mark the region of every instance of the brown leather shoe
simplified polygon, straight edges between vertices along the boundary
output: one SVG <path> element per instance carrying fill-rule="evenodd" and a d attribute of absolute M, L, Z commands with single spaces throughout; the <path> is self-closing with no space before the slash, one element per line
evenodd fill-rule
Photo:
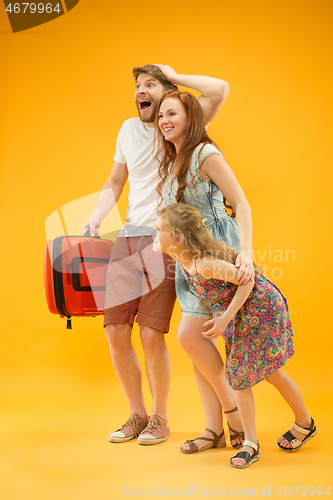
<path fill-rule="evenodd" d="M 198 452 L 203 452 L 203 451 L 215 448 L 222 448 L 226 447 L 226 443 L 219 443 L 224 434 L 224 429 L 221 434 L 217 435 L 215 432 L 208 428 L 204 430 L 210 432 L 213 436 L 213 438 L 209 438 L 201 436 L 192 440 L 187 440 L 184 444 L 189 444 L 189 450 L 183 448 L 184 445 L 180 448 L 180 451 L 185 454 L 190 454 Z M 210 444 L 208 444 L 199 448 L 195 442 L 198 440 L 206 441 Z"/>
<path fill-rule="evenodd" d="M 137 440 L 138 443 L 142 445 L 153 445 L 158 444 L 166 440 L 169 436 L 171 432 L 170 428 L 167 425 L 167 420 L 162 417 L 158 415 L 151 415 L 149 421 L 148 426 L 142 431 Z"/>
<path fill-rule="evenodd" d="M 230 437 L 230 442 L 237 439 L 237 438 L 243 442 L 238 444 L 233 445 L 231 446 L 235 449 L 241 448 L 245 439 L 245 436 L 244 431 L 237 431 L 230 427 L 229 422 L 228 424 L 229 431 Z M 239 410 L 238 409 L 237 406 L 231 410 L 227 411 L 224 410 L 225 415 L 232 413 Z"/>
<path fill-rule="evenodd" d="M 117 443 L 125 442 L 133 439 L 139 436 L 139 434 L 147 427 L 148 421 L 144 419 L 134 412 L 127 421 L 123 425 L 123 426 L 110 434 L 109 433 L 108 439 L 110 442 Z"/>

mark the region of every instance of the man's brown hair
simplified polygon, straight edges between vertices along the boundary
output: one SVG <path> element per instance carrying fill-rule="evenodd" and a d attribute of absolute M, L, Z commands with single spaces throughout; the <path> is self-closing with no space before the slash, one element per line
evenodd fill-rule
<path fill-rule="evenodd" d="M 169 90 L 178 90 L 178 87 L 170 83 L 166 78 L 162 72 L 157 66 L 153 65 L 147 65 L 143 66 L 135 67 L 133 69 L 133 75 L 136 81 L 138 77 L 138 76 L 143 73 L 151 75 L 151 76 L 157 80 L 162 84 L 166 91 Z"/>

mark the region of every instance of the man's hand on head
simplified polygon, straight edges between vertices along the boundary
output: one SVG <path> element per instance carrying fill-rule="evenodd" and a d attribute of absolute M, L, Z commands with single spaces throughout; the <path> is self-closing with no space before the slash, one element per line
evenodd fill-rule
<path fill-rule="evenodd" d="M 166 78 L 171 84 L 176 85 L 177 85 L 177 74 L 169 65 L 155 64 L 153 65 L 156 66 L 162 71 L 162 72 Z"/>

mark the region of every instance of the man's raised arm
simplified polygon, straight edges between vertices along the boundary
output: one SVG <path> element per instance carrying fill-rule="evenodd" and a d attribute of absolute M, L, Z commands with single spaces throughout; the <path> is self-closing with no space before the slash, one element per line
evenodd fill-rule
<path fill-rule="evenodd" d="M 167 65 L 155 64 L 163 73 L 170 83 L 174 85 L 179 85 L 199 91 L 202 95 L 198 99 L 202 107 L 203 111 L 204 125 L 206 125 L 215 118 L 221 109 L 229 93 L 229 86 L 227 82 L 219 79 L 206 76 L 196 75 L 188 75 L 178 74 L 169 66 Z"/>

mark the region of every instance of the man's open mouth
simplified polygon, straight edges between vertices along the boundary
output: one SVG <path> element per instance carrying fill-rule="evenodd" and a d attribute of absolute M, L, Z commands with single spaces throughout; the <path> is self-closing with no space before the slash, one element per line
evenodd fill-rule
<path fill-rule="evenodd" d="M 150 108 L 152 103 L 151 102 L 147 100 L 144 100 L 139 102 L 141 112 L 142 111 L 146 111 Z"/>

